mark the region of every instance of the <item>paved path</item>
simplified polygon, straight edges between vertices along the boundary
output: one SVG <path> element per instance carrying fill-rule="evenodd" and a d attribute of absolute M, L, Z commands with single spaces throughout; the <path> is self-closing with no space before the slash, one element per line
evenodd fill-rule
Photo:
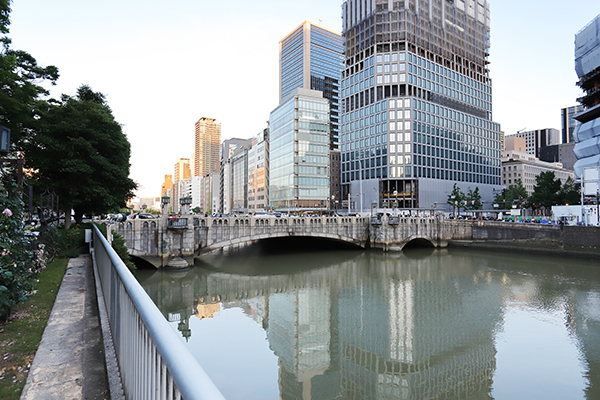
<path fill-rule="evenodd" d="M 91 257 L 87 254 L 70 260 L 47 325 L 29 373 L 27 381 L 21 397 L 22 400 L 73 400 L 85 399 L 96 400 L 109 399 L 110 395 L 98 309 Z"/>

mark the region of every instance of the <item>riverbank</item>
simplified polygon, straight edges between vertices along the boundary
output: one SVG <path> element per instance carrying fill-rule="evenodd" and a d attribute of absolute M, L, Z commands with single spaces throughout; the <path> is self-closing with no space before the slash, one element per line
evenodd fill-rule
<path fill-rule="evenodd" d="M 531 254 L 556 255 L 568 257 L 575 257 L 583 259 L 600 258 L 600 247 L 589 246 L 571 247 L 565 247 L 563 243 L 558 239 L 514 239 L 512 240 L 453 240 L 448 242 L 448 247 L 459 248 L 470 248 L 483 249 L 495 251 L 513 251 Z"/>

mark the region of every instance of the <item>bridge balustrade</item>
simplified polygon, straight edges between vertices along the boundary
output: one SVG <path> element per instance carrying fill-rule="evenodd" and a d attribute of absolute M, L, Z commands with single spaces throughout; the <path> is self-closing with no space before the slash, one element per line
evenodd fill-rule
<path fill-rule="evenodd" d="M 94 268 L 100 282 L 99 299 L 104 302 L 122 382 L 124 394 L 127 399 L 167 399 L 204 400 L 208 399 L 223 400 L 225 399 L 189 351 L 144 290 L 118 256 L 95 225 L 93 225 L 93 250 Z"/>

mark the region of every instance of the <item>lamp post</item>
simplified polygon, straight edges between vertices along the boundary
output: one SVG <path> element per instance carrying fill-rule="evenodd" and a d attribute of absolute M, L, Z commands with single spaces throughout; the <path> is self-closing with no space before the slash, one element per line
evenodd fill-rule
<path fill-rule="evenodd" d="M 4 156 L 8 154 L 10 150 L 10 136 L 11 132 L 8 128 L 4 126 L 0 126 L 0 155 Z"/>
<path fill-rule="evenodd" d="M 192 202 L 192 198 L 191 196 L 188 196 L 180 198 L 180 204 L 182 207 L 182 214 L 189 214 L 189 206 L 190 206 Z"/>
<path fill-rule="evenodd" d="M 161 203 L 162 213 L 164 216 L 165 212 L 165 208 L 167 208 L 169 203 L 170 203 L 170 197 L 168 196 L 165 196 L 161 197 Z"/>

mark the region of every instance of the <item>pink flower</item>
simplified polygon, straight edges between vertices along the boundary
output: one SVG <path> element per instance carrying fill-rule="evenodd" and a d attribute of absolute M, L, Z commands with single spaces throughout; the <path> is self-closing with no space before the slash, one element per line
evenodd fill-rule
<path fill-rule="evenodd" d="M 2 213 L 6 216 L 8 217 L 12 216 L 12 211 L 10 209 L 6 208 Z"/>

